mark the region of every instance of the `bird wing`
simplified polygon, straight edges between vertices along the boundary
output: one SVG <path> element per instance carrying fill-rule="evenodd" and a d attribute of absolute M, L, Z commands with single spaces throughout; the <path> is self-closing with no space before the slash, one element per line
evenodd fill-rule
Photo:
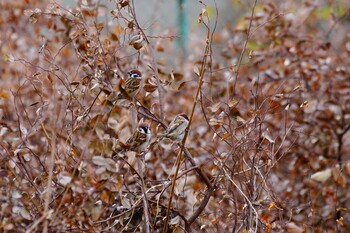
<path fill-rule="evenodd" d="M 170 135 L 178 128 L 179 124 L 180 123 L 177 123 L 173 122 L 173 124 L 172 122 L 168 128 L 167 128 L 166 132 L 162 133 L 160 136 L 164 137 Z"/>
<path fill-rule="evenodd" d="M 115 153 L 119 153 L 123 151 L 125 151 L 129 149 L 129 145 L 127 145 L 123 143 L 120 141 L 118 141 L 118 145 L 116 149 L 114 151 Z"/>
<path fill-rule="evenodd" d="M 126 144 L 129 145 L 129 149 L 131 150 L 135 150 L 136 149 L 141 145 L 147 141 L 147 135 L 139 132 L 140 131 L 135 131 L 132 137 L 131 137 L 127 140 Z"/>
<path fill-rule="evenodd" d="M 119 94 L 118 94 L 116 99 L 118 100 L 120 99 L 124 99 L 122 98 L 129 100 L 131 100 L 131 98 L 123 86 L 123 83 L 125 86 L 125 82 L 123 81 L 118 84 Z"/>
<path fill-rule="evenodd" d="M 141 78 L 128 78 L 125 83 L 125 90 L 127 90 L 131 93 L 137 91 L 139 89 L 141 81 Z"/>

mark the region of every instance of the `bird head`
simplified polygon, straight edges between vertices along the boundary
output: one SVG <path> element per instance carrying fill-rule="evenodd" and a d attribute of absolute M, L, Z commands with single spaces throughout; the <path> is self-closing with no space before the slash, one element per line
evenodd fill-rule
<path fill-rule="evenodd" d="M 146 134 L 150 134 L 150 130 L 149 126 L 145 123 L 140 123 L 138 126 L 138 131 L 141 133 Z"/>
<path fill-rule="evenodd" d="M 132 78 L 141 78 L 142 76 L 141 72 L 139 70 L 133 69 L 134 70 L 130 70 L 128 73 L 128 75 Z"/>

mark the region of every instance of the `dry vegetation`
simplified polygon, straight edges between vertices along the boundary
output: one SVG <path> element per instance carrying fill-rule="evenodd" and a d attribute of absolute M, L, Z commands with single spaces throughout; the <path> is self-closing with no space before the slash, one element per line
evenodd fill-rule
<path fill-rule="evenodd" d="M 207 13 L 204 2 L 199 9 L 199 23 L 205 31 L 203 38 L 195 34 L 191 35 L 189 56 L 178 63 L 180 55 L 173 49 L 175 42 L 171 34 L 149 35 L 150 28 L 141 28 L 131 0 L 117 0 L 113 9 L 107 9 L 103 0 L 88 4 L 84 0 L 71 10 L 56 3 L 44 3 L 40 1 L 0 1 L 0 39 L 1 63 L 0 113 L 1 119 L 0 138 L 0 182 L 1 186 L 0 231 L 35 232 L 285 232 L 350 232 L 350 194 L 349 190 L 350 164 L 350 6 L 347 1 L 290 1 L 286 3 L 261 1 L 235 4 L 249 11 L 234 24 L 229 24 L 221 29 L 216 29 L 216 13 Z M 165 129 L 174 116 L 182 112 L 190 115 L 190 125 L 187 136 L 179 145 L 165 140 L 151 145 L 144 157 L 143 167 L 138 167 L 135 162 L 139 156 L 134 153 L 121 153 L 113 159 L 114 150 L 132 134 L 136 123 L 142 120 L 150 124 L 153 138 Z M 113 103 L 110 98 L 118 91 L 117 86 L 128 70 L 138 68 L 143 73 L 144 85 L 137 97 L 137 104 L 124 101 Z M 141 35 L 144 41 L 135 41 L 135 36 Z M 106 22 L 105 14 L 112 18 Z"/>

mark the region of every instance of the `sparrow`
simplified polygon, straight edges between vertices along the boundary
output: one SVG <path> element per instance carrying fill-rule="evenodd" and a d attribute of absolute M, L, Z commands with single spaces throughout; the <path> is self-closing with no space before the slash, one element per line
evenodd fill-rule
<path fill-rule="evenodd" d="M 134 98 L 139 91 L 141 86 L 142 80 L 142 75 L 140 71 L 135 69 L 134 69 L 127 72 L 128 76 L 125 81 L 121 80 L 118 86 L 119 90 L 119 93 L 115 96 L 110 97 L 111 102 L 115 102 L 121 99 L 126 99 L 130 101 L 134 99 Z"/>
<path fill-rule="evenodd" d="M 142 75 L 140 71 L 135 69 L 128 72 L 129 77 L 125 80 L 125 84 L 124 89 L 126 93 L 127 93 L 129 97 L 134 98 L 140 89 L 141 85 L 142 77 Z"/>
<path fill-rule="evenodd" d="M 145 123 L 139 123 L 137 128 L 136 130 L 133 134 L 126 142 L 126 143 L 119 142 L 119 144 L 120 148 L 116 149 L 115 153 L 116 152 L 127 151 L 142 152 L 146 149 L 150 142 L 151 136 L 151 132 L 149 126 Z"/>
<path fill-rule="evenodd" d="M 173 141 L 178 142 L 182 141 L 183 138 L 185 134 L 189 121 L 189 119 L 187 115 L 183 113 L 179 114 L 178 114 L 170 124 L 165 132 L 162 133 L 158 135 L 158 139 L 160 140 L 164 138 L 167 138 Z"/>

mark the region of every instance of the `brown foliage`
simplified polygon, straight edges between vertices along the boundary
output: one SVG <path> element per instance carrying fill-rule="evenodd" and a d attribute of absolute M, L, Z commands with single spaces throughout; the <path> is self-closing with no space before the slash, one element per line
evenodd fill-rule
<path fill-rule="evenodd" d="M 35 231 L 54 232 L 67 231 L 160 232 L 164 227 L 164 218 L 169 217 L 169 230 L 183 231 L 232 232 L 350 232 L 349 196 L 350 160 L 350 69 L 349 3 L 342 2 L 316 5 L 312 2 L 288 4 L 260 3 L 248 6 L 249 12 L 240 18 L 237 24 L 230 24 L 215 30 L 216 21 L 204 4 L 198 19 L 205 33 L 191 34 L 189 57 L 180 60 L 181 55 L 172 50 L 173 36 L 168 34 L 152 37 L 138 23 L 133 1 L 117 1 L 109 13 L 106 5 L 82 2 L 72 9 L 67 9 L 56 3 L 48 4 L 38 1 L 1 1 L 0 6 L 0 46 L 1 56 L 0 121 L 1 231 Z M 154 138 L 145 155 L 132 152 L 115 154 L 116 148 L 129 138 L 139 121 L 148 122 Z M 182 143 L 176 144 L 166 140 L 155 141 L 156 135 L 164 131 L 171 120 L 182 111 L 191 117 L 188 136 Z M 144 86 L 133 100 L 120 100 L 117 95 L 128 71 L 135 68 L 143 72 Z M 184 155 L 176 179 L 174 175 L 175 164 L 183 149 Z M 101 19 L 106 13 L 111 19 Z M 194 100 L 197 89 L 200 97 Z M 170 191 L 173 180 L 174 192 Z"/>

